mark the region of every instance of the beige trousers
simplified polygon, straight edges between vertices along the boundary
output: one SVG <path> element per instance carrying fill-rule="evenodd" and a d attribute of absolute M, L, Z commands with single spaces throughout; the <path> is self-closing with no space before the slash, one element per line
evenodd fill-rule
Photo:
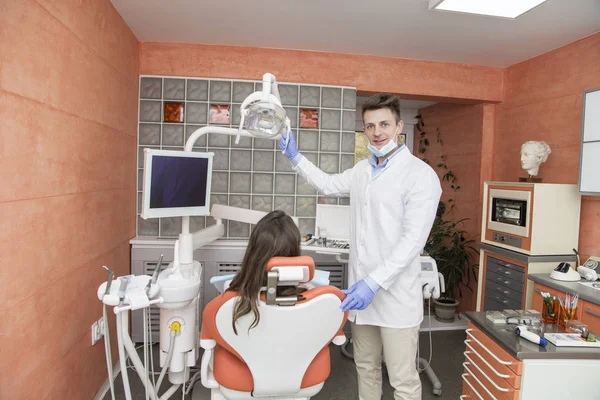
<path fill-rule="evenodd" d="M 359 400 L 380 400 L 382 395 L 382 351 L 384 356 L 391 385 L 394 389 L 394 400 L 421 400 L 421 384 L 416 365 L 416 361 L 419 331 L 419 326 L 412 328 L 388 328 L 370 325 L 359 325 L 351 323 L 355 365 L 357 369 L 359 396 Z"/>

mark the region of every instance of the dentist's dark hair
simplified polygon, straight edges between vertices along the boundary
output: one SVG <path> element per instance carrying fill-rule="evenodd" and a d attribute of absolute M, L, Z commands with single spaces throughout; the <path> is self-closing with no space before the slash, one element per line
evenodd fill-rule
<path fill-rule="evenodd" d="M 277 210 L 269 213 L 260 220 L 252 231 L 242 263 L 240 271 L 236 274 L 227 290 L 236 292 L 238 296 L 233 312 L 233 330 L 237 335 L 236 321 L 241 317 L 251 312 L 255 315 L 250 329 L 257 326 L 260 320 L 260 315 L 258 309 L 258 298 L 261 287 L 266 286 L 267 280 L 266 266 L 271 257 L 295 257 L 301 254 L 300 243 L 301 239 L 299 230 L 292 218 L 283 211 Z M 278 296 L 286 296 L 303 291 L 293 287 L 281 288 L 277 287 Z"/>
<path fill-rule="evenodd" d="M 378 93 L 368 98 L 362 106 L 362 115 L 364 121 L 364 115 L 366 111 L 378 110 L 381 109 L 386 108 L 390 109 L 393 114 L 395 118 L 395 122 L 398 123 L 401 119 L 400 98 L 394 94 L 388 93 Z"/>

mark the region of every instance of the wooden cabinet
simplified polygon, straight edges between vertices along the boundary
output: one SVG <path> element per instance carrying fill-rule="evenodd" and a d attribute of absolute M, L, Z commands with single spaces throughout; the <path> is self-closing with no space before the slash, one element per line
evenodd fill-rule
<path fill-rule="evenodd" d="M 469 321 L 467 332 L 464 368 L 463 378 L 463 394 L 466 398 L 512 400 L 518 399 L 522 372 L 522 362 L 511 355 L 497 344 L 488 336 Z"/>
<path fill-rule="evenodd" d="M 580 307 L 581 311 L 580 321 L 588 325 L 588 329 L 592 332 L 598 336 L 600 336 L 600 306 L 587 301 L 583 301 L 583 303 Z"/>

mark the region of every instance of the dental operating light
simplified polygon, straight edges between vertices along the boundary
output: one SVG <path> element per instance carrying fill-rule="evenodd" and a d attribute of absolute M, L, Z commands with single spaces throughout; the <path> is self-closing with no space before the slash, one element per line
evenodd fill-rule
<path fill-rule="evenodd" d="M 475 14 L 508 18 L 516 18 L 547 0 L 429 0 L 429 8 L 432 10 L 451 11 L 455 12 Z"/>

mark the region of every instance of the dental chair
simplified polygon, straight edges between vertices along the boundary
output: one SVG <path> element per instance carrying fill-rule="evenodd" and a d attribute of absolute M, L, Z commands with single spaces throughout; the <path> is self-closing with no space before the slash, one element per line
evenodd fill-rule
<path fill-rule="evenodd" d="M 306 290 L 301 296 L 277 297 L 276 292 L 277 286 L 302 286 L 313 279 L 315 266 L 311 257 L 274 257 L 267 263 L 267 287 L 261 290 L 258 306 L 260 317 L 259 323 L 249 330 L 255 316 L 252 312 L 237 319 L 237 335 L 233 332 L 232 322 L 237 293 L 228 290 L 207 304 L 203 314 L 200 346 L 204 349 L 201 365 L 201 381 L 204 386 L 211 389 L 211 400 L 239 400 L 266 397 L 273 399 L 288 399 L 305 400 L 317 394 L 322 388 L 330 372 L 330 361 L 329 344 L 343 345 L 346 339 L 342 329 L 348 314 L 341 311 L 340 305 L 345 296 L 339 289 L 332 286 L 322 286 Z"/>

